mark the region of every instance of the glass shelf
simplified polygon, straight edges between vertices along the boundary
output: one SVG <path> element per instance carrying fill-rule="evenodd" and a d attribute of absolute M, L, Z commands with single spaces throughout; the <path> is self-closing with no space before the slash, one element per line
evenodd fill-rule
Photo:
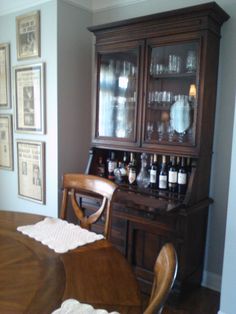
<path fill-rule="evenodd" d="M 177 73 L 179 74 L 173 73 L 175 74 L 171 73 L 166 73 L 154 75 L 150 75 L 150 79 L 170 79 L 187 78 L 194 78 L 196 76 L 196 72 L 192 72 L 194 73 Z"/>

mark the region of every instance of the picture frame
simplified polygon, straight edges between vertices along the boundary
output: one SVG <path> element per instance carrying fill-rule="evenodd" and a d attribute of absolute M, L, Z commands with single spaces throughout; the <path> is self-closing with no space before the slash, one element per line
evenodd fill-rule
<path fill-rule="evenodd" d="M 31 58 L 40 57 L 40 51 L 41 47 L 40 42 L 40 11 L 35 11 L 16 17 L 16 31 L 17 53 L 17 59 L 22 60 Z"/>
<path fill-rule="evenodd" d="M 25 199 L 42 204 L 45 204 L 45 143 L 40 141 L 36 141 L 20 140 L 20 139 L 16 141 L 17 149 L 17 158 L 18 180 L 18 196 Z"/>
<path fill-rule="evenodd" d="M 15 115 L 15 131 L 17 132 L 41 134 L 45 134 L 44 112 L 45 106 L 44 83 L 44 63 L 39 63 L 37 64 L 20 66 L 14 67 L 14 93 Z"/>
<path fill-rule="evenodd" d="M 9 170 L 13 170 L 13 157 L 12 136 L 12 115 L 8 114 L 0 114 L 0 168 L 2 169 Z"/>
<path fill-rule="evenodd" d="M 4 44 L 0 44 L 0 109 L 7 109 L 11 108 L 10 86 L 10 45 L 7 43 L 2 43 Z"/>

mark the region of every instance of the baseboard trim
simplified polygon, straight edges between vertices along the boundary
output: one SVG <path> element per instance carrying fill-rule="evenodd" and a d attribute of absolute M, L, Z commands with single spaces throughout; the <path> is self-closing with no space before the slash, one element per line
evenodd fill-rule
<path fill-rule="evenodd" d="M 202 286 L 203 286 L 216 291 L 219 292 L 221 291 L 221 276 L 217 274 L 205 271 L 203 273 Z M 219 312 L 217 313 L 220 314 L 225 314 L 227 313 Z"/>

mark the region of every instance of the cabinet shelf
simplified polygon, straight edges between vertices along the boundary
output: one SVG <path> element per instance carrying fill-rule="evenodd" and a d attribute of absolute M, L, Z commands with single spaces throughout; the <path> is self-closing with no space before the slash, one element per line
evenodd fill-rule
<path fill-rule="evenodd" d="M 124 191 L 137 193 L 140 194 L 150 196 L 156 198 L 164 199 L 170 201 L 175 201 L 180 203 L 184 201 L 185 197 L 185 194 L 181 194 L 170 192 L 166 190 L 154 189 L 156 190 L 149 188 L 141 188 L 136 185 L 132 186 L 132 185 L 127 184 L 123 183 L 125 184 L 119 184 L 119 188 Z"/>
<path fill-rule="evenodd" d="M 166 111 L 171 109 L 171 107 L 174 103 L 174 101 L 170 102 L 158 102 L 152 101 L 154 102 L 148 102 L 147 109 L 147 110 L 151 110 Z M 193 101 L 189 100 L 190 108 L 192 109 L 196 109 L 197 104 Z"/>
<path fill-rule="evenodd" d="M 124 203 L 125 207 L 135 208 L 143 210 L 150 213 L 150 211 L 154 213 L 159 214 L 170 212 L 179 209 L 184 203 L 185 195 L 179 195 L 176 193 L 172 193 L 167 191 L 155 190 L 151 190 L 150 188 L 142 189 L 136 186 L 131 186 L 122 183 L 119 187 L 120 191 L 128 194 L 128 201 L 126 197 L 122 197 L 119 202 Z"/>
<path fill-rule="evenodd" d="M 175 79 L 186 78 L 190 78 L 192 79 L 196 77 L 196 72 L 190 73 L 185 72 L 183 73 L 166 73 L 155 75 L 150 75 L 150 78 L 154 80 L 165 79 Z"/>

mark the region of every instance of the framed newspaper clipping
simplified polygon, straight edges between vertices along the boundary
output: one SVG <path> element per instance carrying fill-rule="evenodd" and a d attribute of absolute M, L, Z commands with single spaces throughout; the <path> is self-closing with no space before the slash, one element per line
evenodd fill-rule
<path fill-rule="evenodd" d="M 10 98 L 10 51 L 9 44 L 0 44 L 0 109 L 9 109 L 11 105 Z"/>
<path fill-rule="evenodd" d="M 27 14 L 16 17 L 16 21 L 17 51 L 17 59 L 19 60 L 37 57 L 40 57 L 40 13 L 39 11 L 35 11 Z"/>
<path fill-rule="evenodd" d="M 0 168 L 8 170 L 13 170 L 13 166 L 12 139 L 12 119 L 11 115 L 0 115 Z"/>
<path fill-rule="evenodd" d="M 18 196 L 36 202 L 43 204 L 45 204 L 45 143 L 43 142 L 37 141 L 17 140 L 17 154 L 18 176 Z"/>
<path fill-rule="evenodd" d="M 16 132 L 31 133 L 37 133 L 44 134 L 45 130 L 44 121 L 44 66 L 43 62 L 38 64 L 19 66 L 14 68 L 14 74 L 15 116 L 15 128 Z"/>

